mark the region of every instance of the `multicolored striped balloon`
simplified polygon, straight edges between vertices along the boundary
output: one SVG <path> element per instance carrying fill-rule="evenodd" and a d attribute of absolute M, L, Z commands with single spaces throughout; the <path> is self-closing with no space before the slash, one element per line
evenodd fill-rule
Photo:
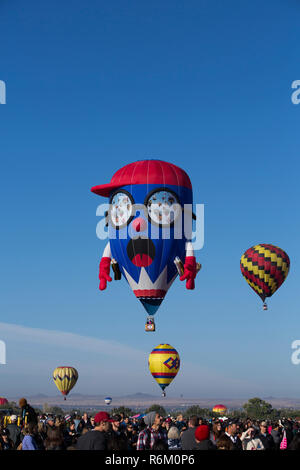
<path fill-rule="evenodd" d="M 53 373 L 53 379 L 59 391 L 64 395 L 64 399 L 66 399 L 65 397 L 71 390 L 75 385 L 77 381 L 78 377 L 78 373 L 76 369 L 72 367 L 66 366 L 62 366 L 56 368 Z"/>
<path fill-rule="evenodd" d="M 178 352 L 169 344 L 160 344 L 150 353 L 148 363 L 150 372 L 156 381 L 163 391 L 163 396 L 165 396 L 165 389 L 173 380 L 176 376 L 179 370 L 180 366 L 180 358 Z"/>
<path fill-rule="evenodd" d="M 227 407 L 225 405 L 219 404 L 217 405 L 215 405 L 212 410 L 214 413 L 221 414 L 226 414 L 227 410 Z"/>
<path fill-rule="evenodd" d="M 290 260 L 287 254 L 283 250 L 276 246 L 269 244 L 259 244 L 248 249 L 242 256 L 240 262 L 240 266 L 242 274 L 250 286 L 261 298 L 263 303 L 267 297 L 271 297 L 282 284 L 285 280 L 288 274 L 290 265 Z"/>

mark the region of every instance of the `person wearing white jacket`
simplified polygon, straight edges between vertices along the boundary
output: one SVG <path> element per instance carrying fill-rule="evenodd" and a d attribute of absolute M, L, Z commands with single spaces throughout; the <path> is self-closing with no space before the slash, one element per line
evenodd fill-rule
<path fill-rule="evenodd" d="M 262 442 L 259 437 L 255 437 L 256 432 L 254 428 L 251 427 L 242 433 L 241 439 L 244 451 L 245 450 L 264 450 L 264 447 Z"/>

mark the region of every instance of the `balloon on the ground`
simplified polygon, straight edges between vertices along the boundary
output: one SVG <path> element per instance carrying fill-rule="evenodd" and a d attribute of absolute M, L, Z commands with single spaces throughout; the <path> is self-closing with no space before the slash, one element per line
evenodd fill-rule
<path fill-rule="evenodd" d="M 0 397 L 0 405 L 4 405 L 8 404 L 8 400 L 6 398 L 2 397 Z"/>
<path fill-rule="evenodd" d="M 106 397 L 105 399 L 105 403 L 106 405 L 110 405 L 110 404 L 112 400 L 112 398 L 110 397 Z"/>
<path fill-rule="evenodd" d="M 59 391 L 64 395 L 64 399 L 76 384 L 78 378 L 78 374 L 77 370 L 73 367 L 67 366 L 62 366 L 56 368 L 53 373 L 53 379 Z"/>
<path fill-rule="evenodd" d="M 176 376 L 179 370 L 180 366 L 180 358 L 178 352 L 169 344 L 160 344 L 155 348 L 153 349 L 149 356 L 148 363 L 150 372 L 164 393 L 165 388 L 171 383 Z M 162 394 L 165 396 L 165 393 Z"/>
<path fill-rule="evenodd" d="M 285 251 L 278 247 L 270 244 L 258 244 L 248 249 L 242 256 L 240 262 L 240 267 L 242 274 L 250 286 L 262 300 L 264 302 L 267 297 L 271 297 L 282 284 L 285 280 L 288 274 L 290 265 L 290 261 L 289 257 Z M 264 304 L 265 310 L 266 308 L 266 304 Z"/>
<path fill-rule="evenodd" d="M 104 251 L 99 268 L 100 290 L 106 289 L 107 283 L 111 281 L 110 272 L 111 265 L 115 275 L 115 280 L 119 280 L 122 273 L 137 297 L 149 315 L 154 315 L 160 306 L 176 276 L 180 272 L 180 280 L 185 280 L 187 289 L 194 289 L 194 280 L 199 269 L 195 260 L 193 249 L 191 242 L 193 214 L 192 210 L 193 198 L 191 181 L 186 172 L 172 163 L 156 160 L 143 160 L 126 165 L 117 171 L 113 176 L 110 183 L 92 187 L 91 191 L 101 196 L 109 197 L 109 207 L 106 220 L 108 227 L 109 242 Z M 181 264 L 181 273 L 178 269 Z"/>

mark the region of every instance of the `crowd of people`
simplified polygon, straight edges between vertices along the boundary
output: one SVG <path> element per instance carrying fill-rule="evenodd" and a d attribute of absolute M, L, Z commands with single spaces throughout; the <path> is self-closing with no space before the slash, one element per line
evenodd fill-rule
<path fill-rule="evenodd" d="M 122 414 L 110 416 L 107 412 L 101 411 L 91 418 L 85 412 L 80 419 L 77 415 L 54 416 L 50 414 L 38 415 L 23 397 L 19 403 L 21 410 L 21 416 L 11 415 L 8 424 L 2 420 L 0 427 L 0 450 L 89 450 L 124 451 L 157 450 L 161 451 L 174 450 L 182 451 L 213 450 L 300 450 L 300 424 L 297 420 L 287 419 L 276 422 L 247 419 L 218 419 L 206 420 L 200 417 L 192 416 L 186 421 L 182 415 L 162 417 L 157 411 L 148 412 L 143 418 L 128 417 Z"/>

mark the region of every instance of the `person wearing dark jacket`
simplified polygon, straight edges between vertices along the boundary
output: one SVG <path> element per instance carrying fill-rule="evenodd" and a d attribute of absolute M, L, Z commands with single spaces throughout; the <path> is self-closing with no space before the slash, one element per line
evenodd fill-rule
<path fill-rule="evenodd" d="M 14 444 L 10 437 L 10 433 L 9 432 L 6 428 L 1 431 L 0 442 L 1 440 L 1 446 L 2 450 L 13 450 L 14 448 Z"/>
<path fill-rule="evenodd" d="M 72 446 L 76 445 L 78 437 L 78 434 L 75 429 L 75 425 L 74 421 L 70 421 L 68 424 L 68 427 L 64 430 L 63 434 L 64 438 L 64 444 L 66 448 Z"/>
<path fill-rule="evenodd" d="M 98 412 L 95 416 L 94 421 L 95 419 L 95 426 L 93 430 L 88 431 L 84 434 L 80 436 L 77 442 L 76 447 L 77 450 L 107 450 L 107 438 L 106 434 L 109 429 L 109 424 L 111 420 L 107 412 Z"/>
<path fill-rule="evenodd" d="M 88 429 L 88 430 L 92 429 L 92 426 L 90 418 L 89 418 L 87 413 L 84 413 L 81 420 L 80 421 L 77 427 L 77 431 L 78 433 L 82 433 L 83 429 Z"/>
<path fill-rule="evenodd" d="M 233 450 L 243 450 L 242 442 L 241 441 L 237 434 L 237 426 L 236 422 L 232 421 L 231 421 L 227 423 L 225 428 L 225 432 L 224 436 L 233 443 Z"/>
<path fill-rule="evenodd" d="M 21 429 L 17 424 L 17 416 L 15 415 L 11 415 L 11 421 L 7 426 L 7 428 L 9 431 L 10 438 L 13 442 L 15 450 L 21 442 L 20 434 L 21 436 Z"/>
<path fill-rule="evenodd" d="M 273 450 L 275 449 L 275 445 L 274 440 L 271 434 L 268 433 L 267 428 L 267 424 L 264 420 L 260 425 L 260 432 L 257 437 L 262 441 L 263 445 L 265 450 Z"/>
<path fill-rule="evenodd" d="M 64 450 L 64 442 L 61 430 L 57 427 L 53 429 L 49 428 L 47 432 L 47 437 L 44 444 L 45 445 L 45 449 L 46 451 L 51 450 Z"/>
<path fill-rule="evenodd" d="M 19 405 L 21 409 L 21 413 L 22 423 L 23 425 L 27 424 L 32 423 L 37 425 L 38 421 L 37 415 L 34 409 L 28 404 L 26 399 L 22 397 L 19 401 Z"/>
<path fill-rule="evenodd" d="M 196 428 L 195 433 L 195 438 L 196 444 L 193 449 L 194 450 L 216 450 L 216 447 L 212 442 L 209 437 L 210 437 L 210 430 L 208 425 L 201 425 Z"/>
<path fill-rule="evenodd" d="M 279 450 L 280 446 L 280 443 L 282 438 L 282 434 L 280 431 L 279 427 L 279 423 L 275 423 L 271 431 L 271 435 L 274 441 L 275 449 L 278 450 Z"/>
<path fill-rule="evenodd" d="M 183 432 L 181 436 L 181 442 L 182 450 L 193 450 L 196 444 L 195 437 L 195 430 L 197 426 L 198 422 L 198 418 L 196 416 L 192 416 L 189 418 L 188 425 L 188 429 L 184 431 Z"/>

